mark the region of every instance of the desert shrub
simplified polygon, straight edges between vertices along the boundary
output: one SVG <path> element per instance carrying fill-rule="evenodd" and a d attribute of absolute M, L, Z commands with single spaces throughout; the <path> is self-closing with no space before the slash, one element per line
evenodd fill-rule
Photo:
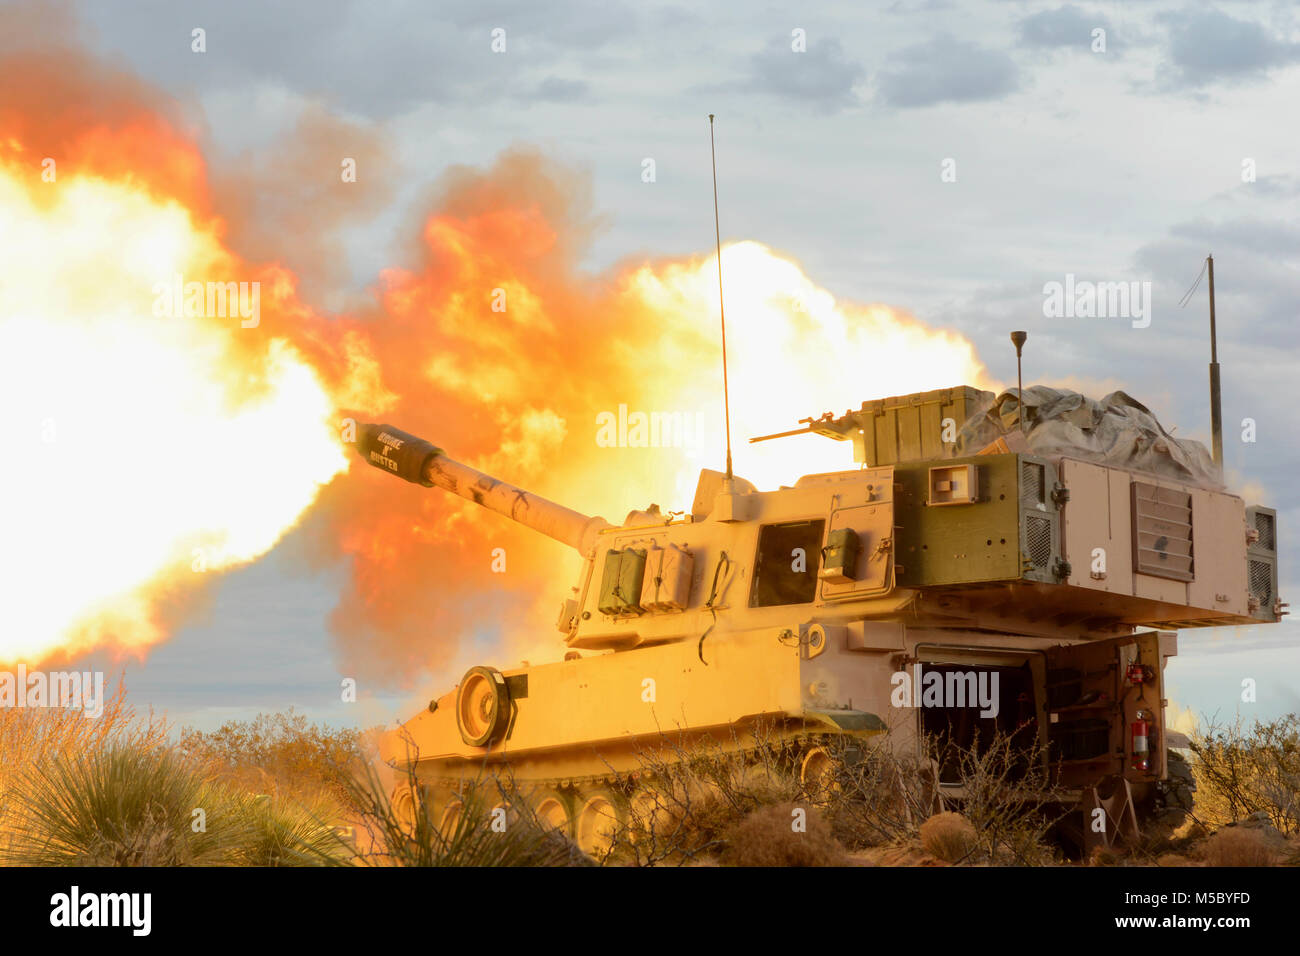
<path fill-rule="evenodd" d="M 626 823 L 618 828 L 605 861 L 640 865 L 687 865 L 732 852 L 731 841 L 740 824 L 765 807 L 794 805 L 815 808 L 839 847 L 851 850 L 917 841 L 922 823 L 950 806 L 961 810 L 974 834 L 974 847 L 965 847 L 958 858 L 1024 865 L 1051 863 L 1057 859 L 1045 836 L 1063 813 L 1041 746 L 1001 733 L 986 745 L 962 750 L 929 738 L 897 746 L 888 733 L 869 740 L 847 736 L 797 742 L 784 740 L 760 727 L 722 739 L 662 735 L 656 746 L 642 750 Z M 834 770 L 808 785 L 800 784 L 798 767 L 803 748 L 813 743 L 826 749 Z M 955 767 L 958 777 L 956 790 L 940 790 L 939 766 Z"/>
<path fill-rule="evenodd" d="M 749 867 L 816 867 L 848 865 L 849 861 L 844 848 L 834 837 L 829 826 L 815 807 L 801 806 L 785 802 L 762 807 L 750 813 L 727 831 L 720 861 L 726 865 Z M 795 827 L 796 815 L 801 813 L 804 826 L 801 830 Z"/>
<path fill-rule="evenodd" d="M 442 833 L 431 801 L 421 797 L 424 792 L 412 769 L 404 775 L 404 786 L 415 796 L 409 812 L 399 812 L 393 803 L 384 776 L 375 766 L 367 762 L 344 780 L 347 804 L 355 808 L 360 850 L 336 833 L 333 848 L 316 854 L 321 863 L 332 864 L 347 862 L 358 865 L 418 867 L 498 867 L 559 866 L 589 863 L 566 838 L 543 827 L 529 811 L 525 800 L 511 802 L 518 809 L 503 830 L 494 829 L 491 808 L 511 785 L 486 775 L 465 791 L 461 812 L 450 832 Z"/>
<path fill-rule="evenodd" d="M 333 830 L 317 807 L 244 793 L 212 778 L 204 766 L 168 748 L 110 740 L 72 756 L 61 756 L 32 765 L 16 783 L 11 803 L 10 838 L 0 855 L 0 861 L 15 865 L 70 866 L 319 865 L 328 854 L 340 852 Z"/>
<path fill-rule="evenodd" d="M 921 842 L 926 851 L 939 859 L 949 863 L 956 863 L 965 859 L 976 849 L 978 841 L 975 829 L 965 817 L 958 813 L 945 811 L 931 817 L 921 825 L 919 833 Z"/>
<path fill-rule="evenodd" d="M 230 862 L 239 865 L 271 867 L 321 865 L 325 863 L 347 862 L 353 855 L 350 847 L 340 840 L 338 830 L 329 822 L 334 812 L 333 805 L 320 799 L 303 803 L 294 799 L 236 792 L 231 796 L 233 815 L 242 821 L 240 837 L 231 848 Z"/>
<path fill-rule="evenodd" d="M 1120 848 L 1104 846 L 1095 846 L 1087 858 L 1087 865 L 1095 867 L 1110 867 L 1120 865 L 1123 860 L 1123 854 Z"/>
<path fill-rule="evenodd" d="M 656 742 L 638 751 L 635 790 L 626 822 L 613 830 L 610 847 L 599 862 L 614 862 L 638 866 L 690 865 L 711 859 L 728 847 L 728 833 L 757 810 L 771 805 L 793 803 L 802 793 L 793 764 L 795 752 L 791 745 L 772 736 L 766 726 L 755 726 L 747 734 L 736 728 L 721 737 L 662 734 Z"/>
<path fill-rule="evenodd" d="M 363 734 L 359 731 L 310 723 L 305 716 L 290 709 L 286 712 L 258 715 L 253 721 L 231 721 L 210 732 L 187 729 L 181 733 L 178 749 L 187 756 L 208 763 L 220 778 L 243 790 L 311 801 L 324 793 L 339 803 L 344 803 L 350 791 L 347 782 L 362 760 Z"/>
<path fill-rule="evenodd" d="M 165 746 L 168 731 L 165 723 L 152 717 L 139 718 L 128 704 L 123 683 L 119 677 L 117 685 L 105 694 L 102 713 L 98 717 L 88 718 L 81 710 L 58 707 L 26 708 L 0 708 L 0 853 L 14 834 L 15 827 L 11 811 L 15 810 L 15 799 L 22 789 L 22 782 L 34 769 L 117 743 L 144 749 Z"/>
<path fill-rule="evenodd" d="M 954 797 L 948 801 L 961 810 L 976 832 L 978 846 L 988 861 L 996 864 L 1041 865 L 1053 861 L 1054 855 L 1046 842 L 1047 834 L 1066 814 L 1059 787 L 1053 782 L 1053 770 L 1044 747 L 1036 738 L 1027 744 L 1022 736 L 997 732 L 982 747 L 978 735 L 969 748 L 959 748 L 949 743 L 939 743 L 935 758 L 938 763 L 956 768 L 958 783 Z"/>
<path fill-rule="evenodd" d="M 232 812 L 228 793 L 213 785 L 198 769 L 168 750 L 113 742 L 71 757 L 60 757 L 30 767 L 19 782 L 12 812 L 13 832 L 5 854 L 5 862 L 29 865 L 126 866 L 204 865 L 225 862 L 245 834 L 243 817 Z M 206 813 L 205 826 L 196 830 L 194 824 L 196 808 Z"/>
<path fill-rule="evenodd" d="M 827 789 L 827 810 L 838 838 L 851 849 L 905 843 L 920 838 L 922 822 L 947 809 L 959 810 L 974 831 L 976 846 L 962 854 L 964 859 L 1032 866 L 1055 861 L 1047 839 L 1047 834 L 1063 814 L 1044 751 L 1037 740 L 1026 743 L 1022 737 L 998 732 L 984 745 L 977 739 L 966 749 L 939 738 L 902 736 L 905 743 L 899 746 L 893 734 L 886 733 L 865 744 L 846 738 L 830 744 L 838 766 L 833 786 Z M 940 767 L 947 767 L 954 776 L 952 788 L 940 789 Z"/>
<path fill-rule="evenodd" d="M 1242 820 L 1261 811 L 1267 813 L 1273 826 L 1286 835 L 1300 833 L 1300 718 L 1293 714 L 1270 722 L 1255 721 L 1247 730 L 1239 718 L 1233 725 L 1224 726 L 1211 722 L 1206 729 L 1191 736 L 1192 768 L 1197 785 L 1194 811 L 1197 818 L 1211 825 L 1221 825 Z"/>
<path fill-rule="evenodd" d="M 1263 834 L 1256 830 L 1240 827 L 1228 827 L 1218 831 L 1205 841 L 1201 849 L 1202 857 L 1209 865 L 1226 867 L 1269 866 L 1276 861 L 1276 851 Z"/>
<path fill-rule="evenodd" d="M 850 848 L 857 849 L 902 843 L 917 837 L 920 824 L 942 807 L 936 766 L 931 756 L 933 742 L 923 742 L 921 749 L 896 747 L 889 733 L 868 742 L 861 742 L 848 738 L 832 741 L 828 748 L 839 770 L 819 795 L 838 838 Z"/>

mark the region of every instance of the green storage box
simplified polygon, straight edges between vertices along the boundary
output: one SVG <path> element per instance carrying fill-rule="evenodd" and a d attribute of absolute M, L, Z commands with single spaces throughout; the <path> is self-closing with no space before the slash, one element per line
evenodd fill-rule
<path fill-rule="evenodd" d="M 840 528 L 830 532 L 827 538 L 827 543 L 823 550 L 821 566 L 818 576 L 823 581 L 835 584 L 846 584 L 856 580 L 856 572 L 860 543 L 860 537 L 853 528 Z"/>
<path fill-rule="evenodd" d="M 952 446 L 943 441 L 945 419 L 952 419 L 952 437 L 974 415 L 994 398 L 993 394 L 967 385 L 863 402 L 860 410 L 852 411 L 839 418 L 818 420 L 811 423 L 812 430 L 829 437 L 853 442 L 856 462 L 877 466 L 946 457 Z"/>
<path fill-rule="evenodd" d="M 640 614 L 644 610 L 640 604 L 646 565 L 646 551 L 642 549 L 611 550 L 606 553 L 601 583 L 598 610 L 607 615 Z"/>

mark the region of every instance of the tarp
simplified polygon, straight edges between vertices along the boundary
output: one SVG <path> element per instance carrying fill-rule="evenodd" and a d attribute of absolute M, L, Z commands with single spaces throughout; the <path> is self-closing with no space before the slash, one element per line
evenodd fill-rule
<path fill-rule="evenodd" d="M 1076 392 L 1044 386 L 1034 386 L 1024 389 L 1027 452 L 1046 458 L 1071 457 L 1146 472 L 1210 488 L 1223 488 L 1220 472 L 1204 445 L 1196 440 L 1175 438 L 1165 430 L 1149 409 L 1121 390 L 1095 401 Z M 1013 442 L 1020 427 L 1020 405 L 1015 388 L 994 397 L 989 391 L 989 403 L 972 415 L 957 435 L 954 457 L 971 456 L 1009 434 Z"/>

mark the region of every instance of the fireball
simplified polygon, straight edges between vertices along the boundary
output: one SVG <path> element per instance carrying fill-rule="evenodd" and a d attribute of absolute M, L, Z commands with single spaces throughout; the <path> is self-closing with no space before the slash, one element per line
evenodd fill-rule
<path fill-rule="evenodd" d="M 458 173 L 425 223 L 423 262 L 383 271 L 372 310 L 328 317 L 297 298 L 295 274 L 284 264 L 250 264 L 231 251 L 204 187 L 202 161 L 171 134 L 160 136 L 157 169 L 126 172 L 118 154 L 136 155 L 138 135 L 91 131 L 84 165 L 47 182 L 38 163 L 15 142 L 0 154 L 0 398 L 10 426 L 0 492 L 1 661 L 37 661 L 102 646 L 139 655 L 174 631 L 214 575 L 256 561 L 309 514 L 314 557 L 349 569 L 331 623 L 343 670 L 399 683 L 453 661 L 464 638 L 487 635 L 514 649 L 558 648 L 550 623 L 574 571 L 553 544 L 463 502 L 358 476 L 346 481 L 348 420 L 380 416 L 444 446 L 457 458 L 585 512 L 619 520 L 630 509 L 659 501 L 667 510 L 688 508 L 700 468 L 721 468 L 725 457 L 716 258 L 633 262 L 594 279 L 577 268 L 587 221 L 568 172 L 530 151 L 511 151 L 486 173 Z M 736 472 L 767 489 L 809 473 L 853 467 L 848 446 L 812 436 L 749 446 L 746 438 L 791 428 L 799 418 L 853 407 L 870 397 L 985 381 L 971 343 L 889 307 L 841 302 L 807 276 L 794 260 L 756 242 L 739 242 L 722 248 L 728 324 L 732 437 Z M 645 422 L 670 424 L 668 430 L 637 431 Z"/>
<path fill-rule="evenodd" d="M 178 202 L 159 199 L 132 183 L 69 173 L 47 182 L 39 169 L 10 158 L 0 166 L 0 400 L 9 428 L 2 461 L 0 576 L 0 661 L 37 660 L 105 643 L 139 651 L 165 637 L 157 600 L 169 592 L 194 588 L 204 575 L 250 562 L 271 549 L 347 462 L 331 418 L 334 407 L 315 371 L 287 341 L 271 332 L 279 278 L 271 269 L 255 274 L 222 248 L 213 225 L 201 223 Z M 169 294 L 178 277 L 200 290 L 240 283 L 261 290 L 257 326 L 226 302 L 217 314 L 194 314 Z"/>

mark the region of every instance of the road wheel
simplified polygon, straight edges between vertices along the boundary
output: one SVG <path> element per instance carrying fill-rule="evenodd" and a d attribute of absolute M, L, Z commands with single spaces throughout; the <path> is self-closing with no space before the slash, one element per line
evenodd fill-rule
<path fill-rule="evenodd" d="M 622 796 L 610 790 L 602 788 L 582 794 L 578 802 L 579 808 L 575 817 L 575 841 L 582 851 L 597 860 L 602 860 L 608 855 L 618 837 L 625 832 L 628 822 L 628 803 Z"/>
<path fill-rule="evenodd" d="M 572 836 L 572 821 L 571 802 L 567 795 L 557 790 L 548 790 L 535 795 L 532 801 L 533 813 L 539 825 L 548 830 L 555 830 L 567 838 Z"/>
<path fill-rule="evenodd" d="M 409 785 L 403 784 L 395 789 L 391 796 L 391 806 L 394 817 L 400 826 L 408 836 L 414 833 L 417 819 L 418 806 L 415 793 Z"/>
<path fill-rule="evenodd" d="M 799 780 L 803 793 L 817 804 L 826 803 L 839 788 L 837 777 L 839 766 L 836 760 L 823 745 L 813 745 L 805 751 L 799 763 Z"/>

